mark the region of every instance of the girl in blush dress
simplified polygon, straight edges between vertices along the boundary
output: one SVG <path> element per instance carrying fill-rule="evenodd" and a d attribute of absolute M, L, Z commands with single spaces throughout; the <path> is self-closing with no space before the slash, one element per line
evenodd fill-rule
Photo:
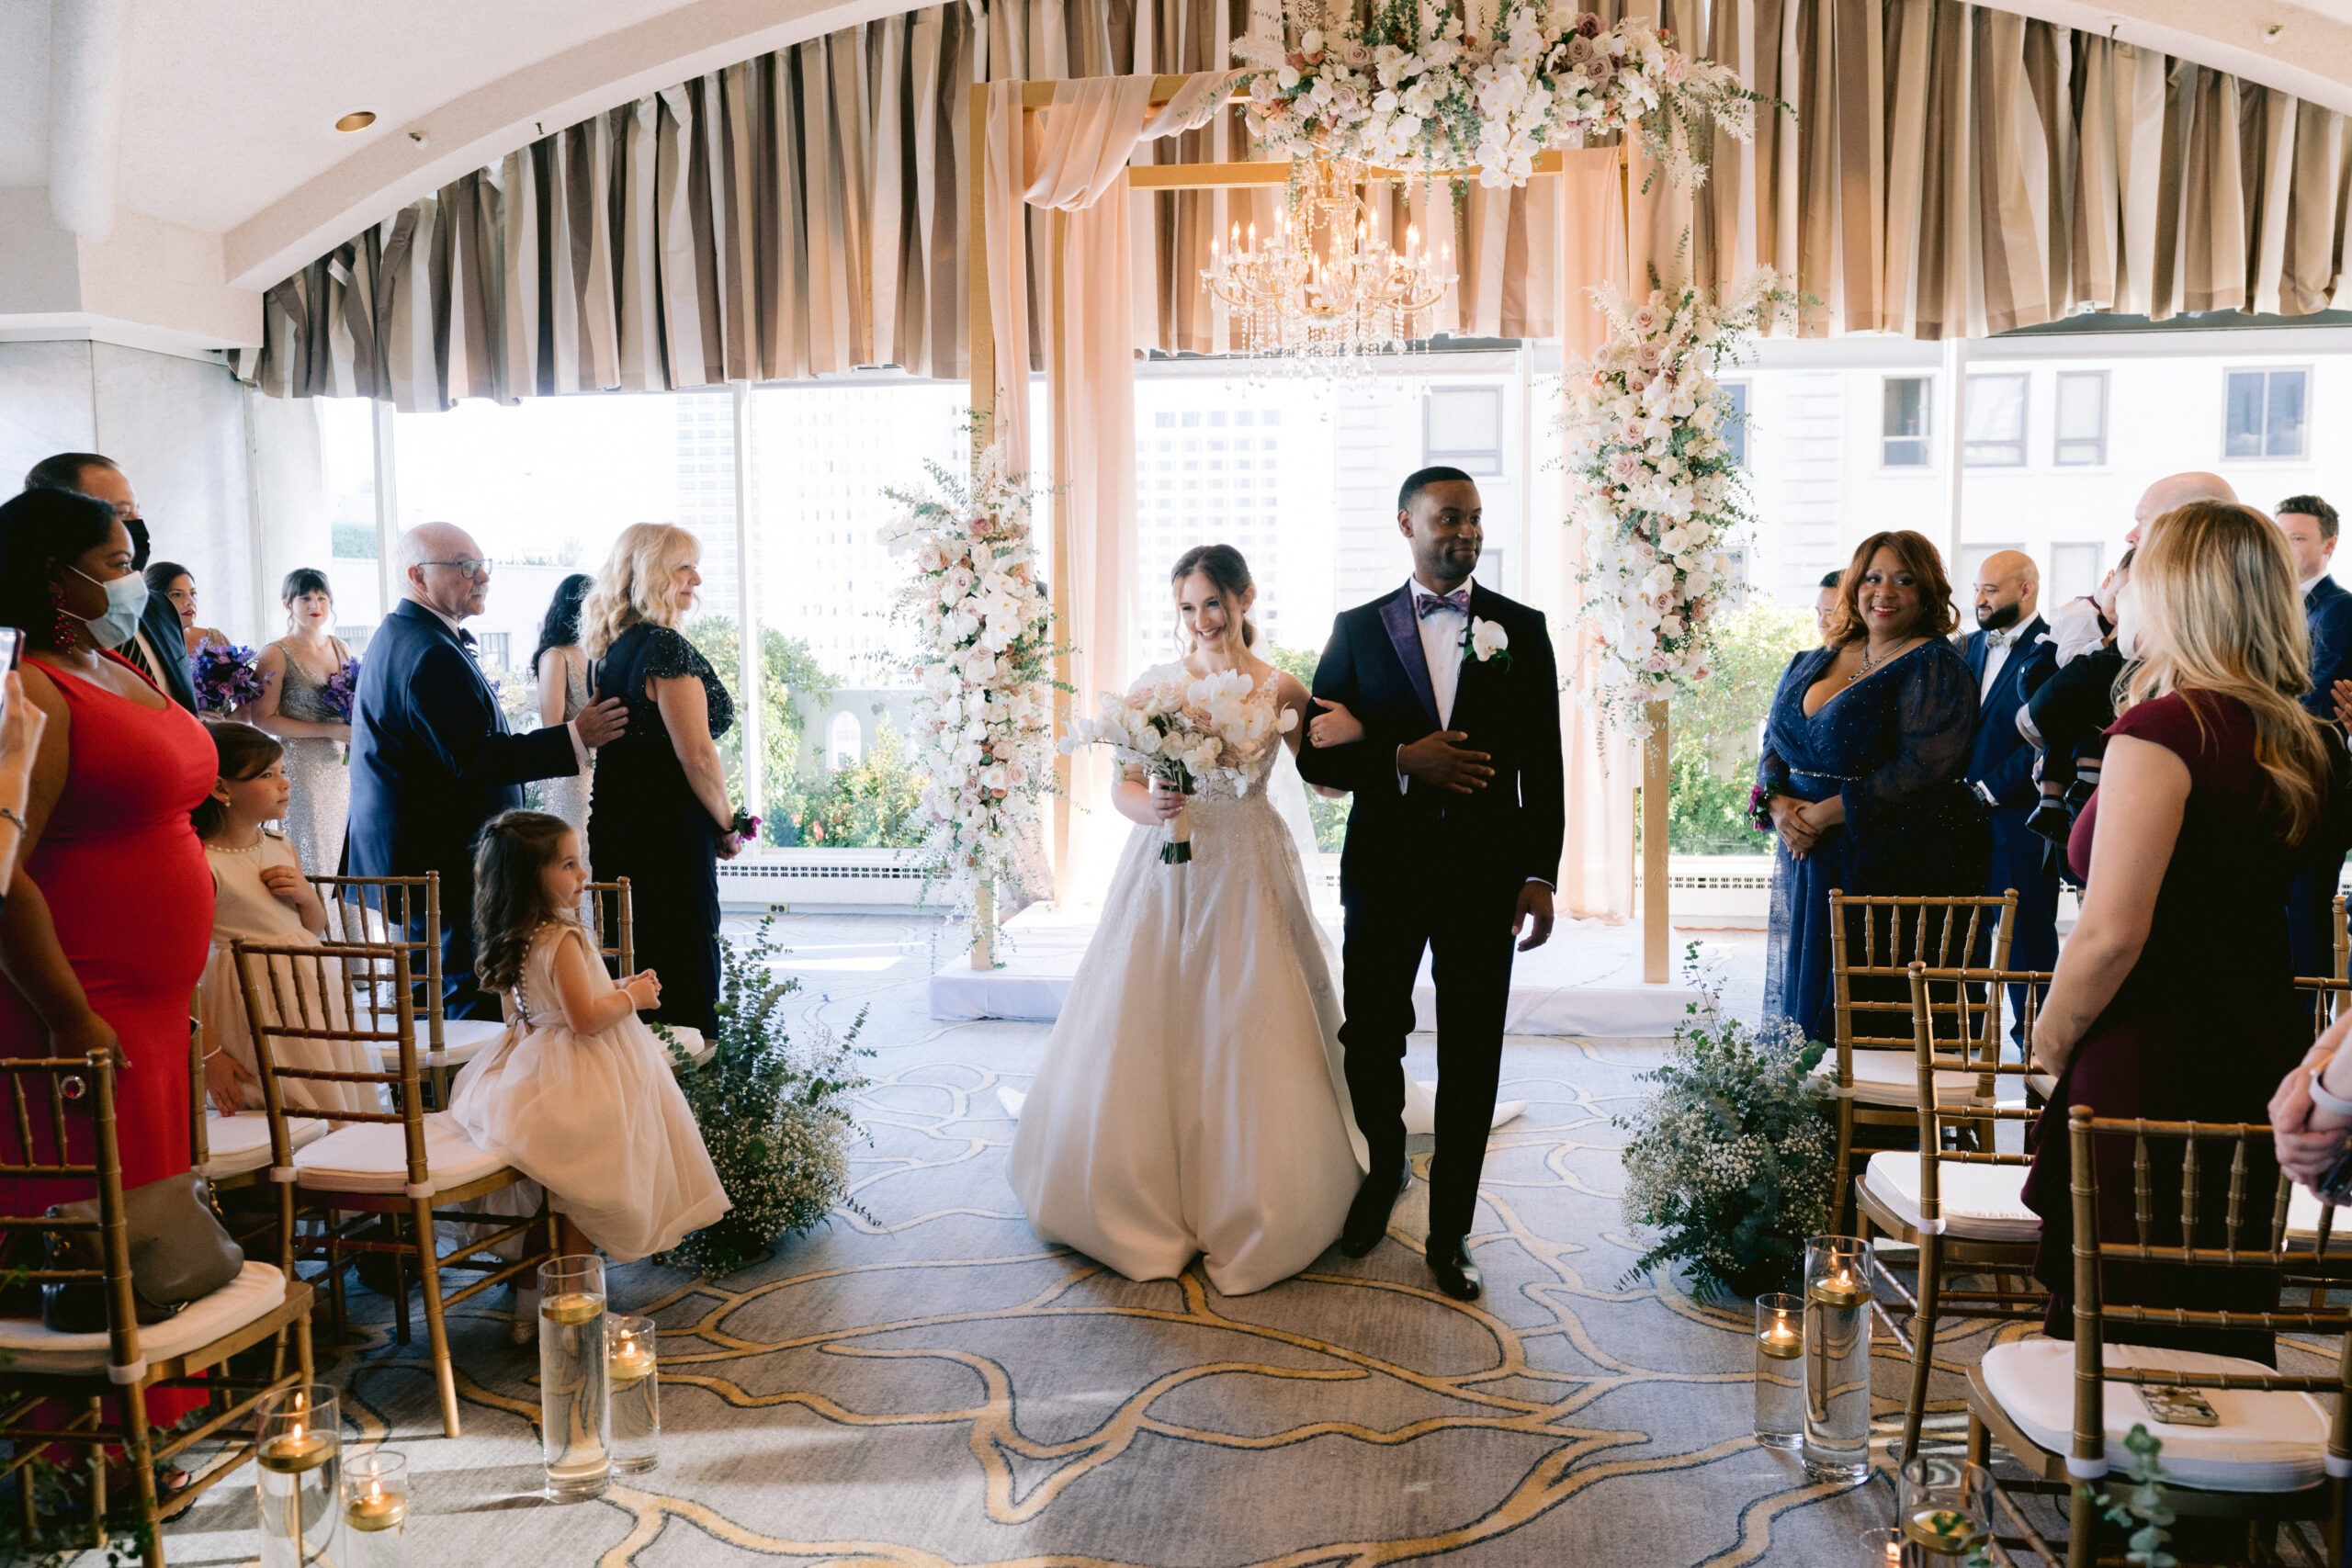
<path fill-rule="evenodd" d="M 1966 896 L 1979 893 L 1990 874 L 1990 831 L 1982 804 L 1964 784 L 1979 705 L 1975 678 L 1948 639 L 1958 615 L 1936 549 L 1922 535 L 1908 531 L 1878 533 L 1862 542 L 1846 573 L 1826 646 L 1800 653 L 1791 661 L 1770 708 L 1758 774 L 1758 809 L 1777 836 L 1768 938 L 1764 1017 L 1791 1019 L 1815 1041 L 1835 1038 L 1828 894 Z"/>
<path fill-rule="evenodd" d="M 349 714 L 334 712 L 326 704 L 324 683 L 351 661 L 349 649 L 328 632 L 334 602 L 325 575 L 303 567 L 287 574 L 280 595 L 288 617 L 289 635 L 264 648 L 257 660 L 265 689 L 252 707 L 251 721 L 285 741 L 287 772 L 292 786 L 285 826 L 307 867 L 322 874 L 334 874 L 341 866 L 351 789 L 346 750 L 350 738 Z"/>
<path fill-rule="evenodd" d="M 560 582 L 545 615 L 532 665 L 537 679 L 539 721 L 543 728 L 560 727 L 575 719 L 587 705 L 588 660 L 579 642 L 582 606 L 595 580 L 586 573 L 572 573 Z M 585 768 L 572 776 L 544 780 L 539 786 L 547 810 L 568 823 L 587 843 L 587 825 L 594 773 Z"/>
<path fill-rule="evenodd" d="M 616 985 L 576 916 L 587 880 L 576 832 L 560 819 L 542 812 L 508 811 L 482 830 L 475 870 L 478 975 L 484 990 L 504 992 L 509 1005 L 505 1036 L 467 1066 L 451 1089 L 450 1113 L 471 1137 L 545 1188 L 560 1224 L 559 1252 L 600 1249 L 615 1262 L 630 1262 L 671 1247 L 730 1208 L 662 1045 L 637 1014 L 658 1005 L 662 984 L 650 968 Z"/>
<path fill-rule="evenodd" d="M 316 945 L 325 928 L 325 909 L 306 878 L 299 853 L 290 839 L 262 827 L 285 816 L 290 789 L 278 740 L 254 727 L 233 721 L 209 725 L 220 770 L 211 794 L 193 813 L 194 827 L 203 841 L 216 895 L 211 952 L 198 992 L 198 1014 L 205 1028 L 207 1091 L 214 1108 L 226 1116 L 263 1105 L 254 1046 L 232 943 L 238 939 L 275 945 Z M 273 1037 L 280 1066 L 329 1071 L 374 1072 L 381 1067 L 362 1043 Z M 287 1077 L 281 1085 L 289 1104 L 333 1117 L 338 1111 L 370 1111 L 383 1109 L 375 1086 Z M 277 959 L 277 985 L 310 992 L 316 981 L 311 970 Z M 344 998 L 329 995 L 323 1008 L 337 1028 L 348 1023 Z M 259 998 L 265 1010 L 273 1008 L 274 990 L 264 983 Z"/>

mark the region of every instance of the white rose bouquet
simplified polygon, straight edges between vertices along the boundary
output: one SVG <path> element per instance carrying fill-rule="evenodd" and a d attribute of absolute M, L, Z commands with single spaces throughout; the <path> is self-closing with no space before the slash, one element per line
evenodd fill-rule
<path fill-rule="evenodd" d="M 1281 735 L 1295 727 L 1295 713 L 1250 699 L 1255 685 L 1252 676 L 1232 671 L 1197 679 L 1170 679 L 1141 686 L 1124 696 L 1102 694 L 1097 718 L 1075 720 L 1060 746 L 1066 753 L 1089 745 L 1107 746 L 1115 759 L 1187 795 L 1214 777 L 1229 780 L 1237 795 L 1246 794 L 1253 775 Z M 1164 825 L 1160 858 L 1164 863 L 1180 864 L 1192 860 L 1189 808 L 1181 806 L 1175 817 Z"/>
<path fill-rule="evenodd" d="M 1034 885 L 1043 881 L 1036 803 L 1055 788 L 1051 752 L 1051 608 L 1029 536 L 1032 494 L 999 444 L 979 453 L 971 482 L 929 465 L 931 485 L 924 491 L 883 492 L 903 510 L 881 533 L 884 544 L 914 558 L 899 613 L 913 622 L 920 638 L 915 736 L 928 824 L 925 863 L 946 881 L 956 913 L 972 913 L 979 886 L 1001 877 Z"/>
<path fill-rule="evenodd" d="M 1611 333 L 1595 357 L 1569 365 L 1564 382 L 1563 429 L 1569 438 L 1566 464 L 1579 491 L 1572 522 L 1586 533 L 1581 618 L 1595 627 L 1601 655 L 1599 693 L 1586 694 L 1615 726 L 1637 735 L 1646 733 L 1646 705 L 1683 683 L 1705 678 L 1713 649 L 1712 619 L 1729 581 L 1731 534 L 1749 520 L 1742 502 L 1743 479 L 1723 427 L 1731 409 L 1713 375 L 1721 361 L 1735 356 L 1738 338 L 1789 315 L 1799 301 L 1767 268 L 1721 303 L 1697 288 L 1653 292 L 1638 305 L 1596 293 Z"/>

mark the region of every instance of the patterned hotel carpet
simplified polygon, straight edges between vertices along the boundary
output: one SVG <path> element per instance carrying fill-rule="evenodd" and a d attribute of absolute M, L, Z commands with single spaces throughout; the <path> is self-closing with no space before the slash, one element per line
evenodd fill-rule
<path fill-rule="evenodd" d="M 994 1091 L 1025 1085 L 1045 1029 L 1001 1022 L 943 1027 L 922 1016 L 922 979 L 944 937 L 929 921 L 797 917 L 778 924 L 808 991 L 802 1016 L 841 1023 L 870 1005 L 876 1057 L 855 1181 L 871 1223 L 847 1213 L 747 1273 L 715 1283 L 645 1265 L 615 1272 L 616 1304 L 655 1314 L 663 1326 L 662 1464 L 597 1502 L 554 1507 L 537 1499 L 536 1354 L 506 1346 L 503 1301 L 452 1319 L 467 1432 L 440 1438 L 423 1345 L 392 1346 L 382 1298 L 359 1294 L 376 1345 L 332 1367 L 359 1429 L 405 1450 L 418 1487 L 410 1560 L 420 1564 L 729 1564 L 772 1561 L 922 1564 L 1379 1564 L 1436 1557 L 1469 1566 L 1861 1563 L 1858 1532 L 1892 1520 L 1884 1480 L 1854 1491 L 1809 1485 L 1792 1459 L 1750 1441 L 1752 1343 L 1744 1312 L 1700 1307 L 1668 1285 L 1617 1288 L 1637 1248 L 1622 1226 L 1613 1112 L 1628 1103 L 1657 1043 L 1513 1042 L 1506 1059 L 1504 1097 L 1532 1101 L 1528 1116 L 1496 1134 L 1475 1247 L 1490 1289 L 1472 1308 L 1436 1295 L 1416 1253 L 1394 1238 L 1361 1263 L 1329 1253 L 1310 1274 L 1250 1298 L 1223 1299 L 1198 1279 L 1137 1285 L 1035 1240 L 1001 1174 L 1012 1126 Z M 169 1529 L 175 1564 L 247 1562 L 255 1549 L 249 1483 L 232 1478 Z M 1397 1232 L 1417 1237 L 1426 1191 L 1418 1181 L 1398 1212 Z M 1876 1378 L 1883 1414 L 1904 1379 L 1884 1359 Z M 1981 1351 L 1982 1333 L 1953 1347 L 1964 1361 Z"/>

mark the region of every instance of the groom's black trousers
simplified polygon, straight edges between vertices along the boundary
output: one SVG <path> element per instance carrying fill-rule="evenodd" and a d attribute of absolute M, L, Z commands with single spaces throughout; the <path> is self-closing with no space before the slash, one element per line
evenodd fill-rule
<path fill-rule="evenodd" d="M 1521 880 L 1458 874 L 1462 862 L 1433 842 L 1419 865 L 1429 874 L 1392 888 L 1348 890 L 1343 942 L 1345 1021 L 1340 1032 L 1349 1089 L 1374 1175 L 1401 1169 L 1405 1157 L 1403 1057 L 1416 1021 L 1413 992 L 1423 953 L 1430 951 L 1439 1016 L 1435 1150 L 1430 1171 L 1429 1235 L 1443 1238 L 1465 1236 L 1471 1226 L 1497 1092 L 1513 951 L 1510 929 Z"/>

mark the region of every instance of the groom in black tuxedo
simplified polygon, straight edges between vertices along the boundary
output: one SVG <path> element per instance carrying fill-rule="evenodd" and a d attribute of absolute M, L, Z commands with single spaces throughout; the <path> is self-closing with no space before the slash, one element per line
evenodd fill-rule
<path fill-rule="evenodd" d="M 1442 1291 L 1460 1300 L 1476 1299 L 1483 1284 L 1465 1250 L 1496 1097 L 1512 955 L 1547 941 L 1554 921 L 1553 891 L 1565 829 L 1564 777 L 1555 662 L 1542 614 L 1471 581 L 1482 546 L 1481 498 L 1470 476 L 1452 468 L 1424 468 L 1399 491 L 1397 525 L 1412 549 L 1413 575 L 1398 591 L 1339 615 L 1312 684 L 1317 701 L 1345 707 L 1363 727 L 1360 739 L 1317 746 L 1316 728 L 1330 733 L 1338 714 L 1317 715 L 1297 761 L 1308 782 L 1353 793 L 1342 869 L 1345 1069 L 1356 1118 L 1370 1147 L 1370 1170 L 1351 1210 L 1340 1246 L 1359 1258 L 1378 1245 L 1407 1178 L 1402 1061 L 1415 1021 L 1413 992 L 1424 950 L 1432 950 L 1437 993 L 1439 1079 L 1426 1258 Z"/>

